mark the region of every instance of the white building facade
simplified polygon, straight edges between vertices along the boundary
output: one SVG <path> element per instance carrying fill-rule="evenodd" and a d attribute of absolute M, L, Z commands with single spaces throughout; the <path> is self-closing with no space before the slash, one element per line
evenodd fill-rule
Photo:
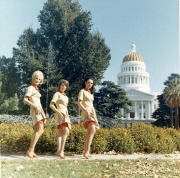
<path fill-rule="evenodd" d="M 152 114 L 156 109 L 158 105 L 157 97 L 158 96 L 150 92 L 150 88 L 149 83 L 150 76 L 148 72 L 146 72 L 146 66 L 144 62 L 144 59 L 137 53 L 136 52 L 136 48 L 135 44 L 132 43 L 131 48 L 131 52 L 127 55 L 124 58 L 121 65 L 120 71 L 117 76 L 117 82 L 126 92 L 129 99 L 132 103 L 132 107 L 129 107 L 129 112 L 125 112 L 124 109 L 121 109 L 122 120 L 133 120 L 141 122 L 149 122 L 149 123 L 153 121 Z"/>

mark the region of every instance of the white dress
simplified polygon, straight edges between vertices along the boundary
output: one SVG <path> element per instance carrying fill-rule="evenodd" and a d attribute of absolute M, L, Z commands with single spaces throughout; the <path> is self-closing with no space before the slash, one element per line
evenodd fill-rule
<path fill-rule="evenodd" d="M 53 102 L 57 105 L 56 106 L 57 110 L 63 114 L 63 116 L 61 119 L 57 113 L 56 112 L 55 117 L 57 124 L 58 125 L 65 123 L 67 123 L 69 128 L 71 128 L 71 124 L 69 116 L 67 107 L 68 103 L 68 97 L 64 95 L 59 92 L 56 92 L 53 96 L 52 100 L 50 101 Z"/>
<path fill-rule="evenodd" d="M 43 119 L 44 119 L 44 123 L 45 121 L 45 119 L 46 117 L 42 107 L 40 99 L 41 95 L 38 90 L 37 90 L 32 86 L 28 86 L 30 87 L 27 87 L 25 95 L 25 97 L 28 97 L 31 102 L 37 106 L 41 108 L 42 114 L 38 115 L 36 114 L 36 110 L 35 108 L 30 106 L 30 114 L 32 118 L 32 122 L 34 126 L 38 121 L 39 121 Z"/>
<path fill-rule="evenodd" d="M 95 110 L 93 104 L 94 99 L 94 95 L 83 89 L 81 89 L 78 96 L 78 100 L 81 100 L 82 102 L 82 104 L 90 114 L 93 119 L 94 119 L 96 127 L 99 128 L 99 126 Z M 84 123 L 88 122 L 89 121 L 90 121 L 87 116 L 85 112 L 82 109 L 81 114 L 81 116 L 83 120 Z"/>

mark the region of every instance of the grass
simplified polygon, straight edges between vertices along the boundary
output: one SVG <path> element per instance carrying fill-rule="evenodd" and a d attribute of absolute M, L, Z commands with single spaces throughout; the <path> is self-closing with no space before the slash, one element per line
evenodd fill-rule
<path fill-rule="evenodd" d="M 180 174 L 180 160 L 152 160 L 148 159 L 128 160 L 60 160 L 56 159 L 52 160 L 40 160 L 36 159 L 32 160 L 28 159 L 14 159 L 16 160 L 3 159 L 1 162 L 1 173 L 2 178 L 128 178 L 146 178 L 150 177 L 155 178 L 178 178 Z"/>

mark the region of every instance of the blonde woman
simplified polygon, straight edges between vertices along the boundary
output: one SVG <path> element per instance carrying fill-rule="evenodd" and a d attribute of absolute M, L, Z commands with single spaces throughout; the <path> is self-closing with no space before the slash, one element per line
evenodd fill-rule
<path fill-rule="evenodd" d="M 94 95 L 93 96 L 94 90 L 94 82 L 92 78 L 87 78 L 83 81 L 83 85 L 82 88 L 79 93 L 78 98 L 78 105 L 81 110 L 81 116 L 83 120 L 84 124 L 84 126 L 87 130 L 87 133 L 85 138 L 84 147 L 83 156 L 88 159 L 90 156 L 90 148 L 94 135 L 96 131 L 96 128 L 99 128 L 99 125 L 97 119 L 95 110 L 93 105 Z"/>
<path fill-rule="evenodd" d="M 44 78 L 44 76 L 42 72 L 40 71 L 35 71 L 32 76 L 32 83 L 27 89 L 24 98 L 24 103 L 30 106 L 30 114 L 32 118 L 32 122 L 34 127 L 34 132 L 31 138 L 30 146 L 27 152 L 27 156 L 30 158 L 36 158 L 38 157 L 34 152 L 36 144 L 42 134 L 44 130 L 45 116 L 45 114 L 42 108 L 42 106 L 40 100 L 41 95 L 39 91 L 38 85 L 39 85 L 43 84 Z"/>
<path fill-rule="evenodd" d="M 50 104 L 50 108 L 55 112 L 55 117 L 57 124 L 58 133 L 57 134 L 57 150 L 56 155 L 61 158 L 64 159 L 65 159 L 64 152 L 64 148 L 67 137 L 69 134 L 69 130 L 71 127 L 70 119 L 69 116 L 67 107 L 68 105 L 68 97 L 67 97 L 65 92 L 69 87 L 69 83 L 67 80 L 63 80 L 63 79 L 59 81 L 58 91 L 54 94 Z"/>

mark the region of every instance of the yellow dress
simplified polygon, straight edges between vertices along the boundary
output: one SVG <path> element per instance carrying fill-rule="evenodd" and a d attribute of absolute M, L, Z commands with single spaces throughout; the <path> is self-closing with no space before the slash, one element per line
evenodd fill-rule
<path fill-rule="evenodd" d="M 36 114 L 36 110 L 35 108 L 30 106 L 30 114 L 32 118 L 32 122 L 34 126 L 38 121 L 39 121 L 43 119 L 44 119 L 44 121 L 45 123 L 45 119 L 46 117 L 41 104 L 40 99 L 41 95 L 38 90 L 36 90 L 33 86 L 29 86 L 26 90 L 25 96 L 29 97 L 29 99 L 32 103 L 41 108 L 42 112 L 42 114 L 38 115 Z"/>
<path fill-rule="evenodd" d="M 67 107 L 68 103 L 68 98 L 69 97 L 65 96 L 59 92 L 56 92 L 53 96 L 52 100 L 51 101 L 52 103 L 53 101 L 56 105 L 57 110 L 64 115 L 63 116 L 61 119 L 57 113 L 56 112 L 55 117 L 57 124 L 58 125 L 65 123 L 67 123 L 70 130 L 71 128 L 71 124 L 69 116 Z"/>
<path fill-rule="evenodd" d="M 78 96 L 78 100 L 81 100 L 82 102 L 82 104 L 90 114 L 92 118 L 93 118 L 95 122 L 96 128 L 99 128 L 99 126 L 95 110 L 93 104 L 94 99 L 94 95 L 83 89 L 81 89 Z M 81 116 L 83 120 L 84 124 L 85 123 L 88 121 L 90 121 L 87 117 L 86 113 L 82 110 L 81 112 Z"/>

